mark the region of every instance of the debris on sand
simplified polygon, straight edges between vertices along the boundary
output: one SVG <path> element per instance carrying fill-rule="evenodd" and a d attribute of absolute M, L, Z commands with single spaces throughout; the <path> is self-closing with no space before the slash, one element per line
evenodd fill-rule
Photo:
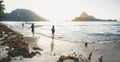
<path fill-rule="evenodd" d="M 97 62 L 103 62 L 103 56 L 99 57 L 101 58 L 98 58 L 99 61 Z"/>
<path fill-rule="evenodd" d="M 38 47 L 33 47 L 34 50 L 38 50 L 42 51 L 44 50 Z"/>
<path fill-rule="evenodd" d="M 88 57 L 88 60 L 91 60 L 92 53 L 91 51 Z"/>
<path fill-rule="evenodd" d="M 85 47 L 89 46 L 88 45 L 87 41 L 85 44 Z"/>
<path fill-rule="evenodd" d="M 0 62 L 10 62 L 11 61 L 11 57 L 9 56 L 6 57 L 1 59 Z"/>
<path fill-rule="evenodd" d="M 64 62 L 64 60 L 71 59 L 69 60 L 74 60 L 74 62 L 78 62 L 79 60 L 80 59 L 74 56 L 69 56 L 71 55 L 67 56 L 61 55 L 63 56 L 60 56 L 58 61 L 56 62 Z"/>
<path fill-rule="evenodd" d="M 0 24 L 0 39 L 1 37 L 0 42 L 0 46 L 6 46 L 10 47 L 5 50 L 8 50 L 8 53 L 6 53 L 8 56 L 4 58 L 0 59 L 0 62 L 10 62 L 11 61 L 11 57 L 23 56 L 23 57 L 27 58 L 31 58 L 37 54 L 41 55 L 41 53 L 37 52 L 29 52 L 29 45 L 25 42 L 24 37 L 23 35 L 15 31 L 14 31 L 7 26 L 1 23 Z M 36 47 L 33 49 L 37 50 L 41 50 L 43 49 L 37 48 Z"/>

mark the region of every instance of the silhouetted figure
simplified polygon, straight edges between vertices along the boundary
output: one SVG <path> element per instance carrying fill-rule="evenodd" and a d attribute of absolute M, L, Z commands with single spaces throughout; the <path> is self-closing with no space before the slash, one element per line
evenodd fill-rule
<path fill-rule="evenodd" d="M 89 46 L 88 45 L 87 41 L 85 44 L 85 47 Z"/>
<path fill-rule="evenodd" d="M 92 52 L 91 52 L 88 57 L 88 60 L 91 60 Z"/>
<path fill-rule="evenodd" d="M 35 34 L 34 29 L 35 27 L 33 23 L 32 23 L 31 27 L 31 31 L 33 35 L 34 38 L 34 32 Z"/>
<path fill-rule="evenodd" d="M 55 30 L 54 25 L 53 25 L 51 30 L 52 32 L 52 37 L 54 40 L 54 36 Z"/>
<path fill-rule="evenodd" d="M 99 62 L 103 62 L 103 57 L 102 55 L 99 59 L 98 57 Z"/>

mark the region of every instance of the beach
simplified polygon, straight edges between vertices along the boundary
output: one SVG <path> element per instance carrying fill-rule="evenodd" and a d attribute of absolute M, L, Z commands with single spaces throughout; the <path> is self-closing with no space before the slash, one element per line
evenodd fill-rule
<path fill-rule="evenodd" d="M 92 52 L 91 61 L 92 62 L 99 62 L 98 57 L 99 59 L 102 55 L 103 57 L 103 62 L 118 62 L 120 61 L 119 57 L 120 57 L 119 49 L 120 51 L 120 43 L 110 43 L 106 44 L 108 43 L 102 44 L 88 44 L 88 47 L 86 47 L 85 48 L 84 43 L 79 43 L 81 44 L 76 43 L 72 43 L 64 41 L 55 40 L 48 38 L 40 36 L 42 37 L 38 40 L 40 41 L 35 42 L 39 47 L 43 48 L 42 55 L 40 56 L 38 55 L 32 59 L 24 60 L 24 59 L 21 61 L 26 62 L 30 62 L 28 61 L 35 62 L 57 62 L 57 61 L 61 55 L 65 55 L 66 56 L 71 55 L 73 54 L 74 57 L 74 54 L 73 53 L 76 52 L 75 54 L 77 55 L 77 58 L 80 54 L 81 56 L 84 60 L 87 60 L 90 53 L 91 52 Z M 34 42 L 28 44 L 31 45 L 32 43 L 32 46 Z M 52 45 L 53 43 L 53 47 Z"/>
<path fill-rule="evenodd" d="M 11 62 L 59 62 L 64 59 L 64 62 L 75 62 L 76 58 L 78 59 L 78 62 L 101 62 L 99 61 L 101 56 L 103 56 L 102 61 L 103 62 L 118 62 L 120 61 L 119 57 L 120 57 L 119 49 L 120 51 L 120 43 L 113 43 L 115 42 L 109 43 L 88 43 L 87 47 L 86 45 L 85 47 L 85 43 L 71 42 L 63 40 L 55 39 L 57 38 L 53 39 L 52 39 L 49 33 L 49 36 L 42 35 L 37 33 L 36 32 L 34 37 L 33 38 L 31 32 L 29 31 L 31 30 L 25 27 L 23 29 L 21 26 L 17 27 L 17 29 L 12 27 L 10 24 L 10 28 L 14 30 L 14 31 L 18 31 L 20 33 L 24 36 L 25 43 L 27 43 L 29 48 L 29 52 L 34 52 L 39 51 L 41 55 L 37 54 L 34 57 L 30 58 L 25 58 L 21 56 L 16 57 L 12 57 L 12 58 Z M 43 51 L 39 50 L 34 50 L 33 47 L 35 47 L 43 49 Z M 62 55 L 62 57 L 64 58 L 60 59 Z M 90 55 L 90 59 L 89 57 Z M 72 60 L 71 58 L 72 56 Z"/>

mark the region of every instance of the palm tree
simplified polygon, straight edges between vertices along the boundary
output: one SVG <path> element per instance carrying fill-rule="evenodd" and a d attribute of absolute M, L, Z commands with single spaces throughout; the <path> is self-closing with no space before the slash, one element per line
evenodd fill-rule
<path fill-rule="evenodd" d="M 0 1 L 0 21 L 2 21 L 2 20 L 5 16 L 4 12 L 5 8 L 4 9 L 5 5 L 1 4 L 4 2 L 2 1 Z"/>

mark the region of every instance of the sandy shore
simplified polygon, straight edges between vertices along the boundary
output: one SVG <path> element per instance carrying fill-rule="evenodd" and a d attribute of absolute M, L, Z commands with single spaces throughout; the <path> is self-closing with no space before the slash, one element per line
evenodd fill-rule
<path fill-rule="evenodd" d="M 39 36 L 41 37 L 35 41 L 34 40 L 36 39 L 31 40 L 33 38 L 29 38 L 26 40 L 29 40 L 28 44 L 32 46 L 36 46 L 42 48 L 43 48 L 42 54 L 41 56 L 37 56 L 31 59 L 28 60 L 31 61 L 29 60 L 36 62 L 37 62 L 41 61 L 39 62 L 50 62 L 48 61 L 53 62 L 57 62 L 57 61 L 61 55 L 66 55 L 64 56 L 72 55 L 75 51 L 75 53 L 77 56 L 81 56 L 82 58 L 86 60 L 88 57 L 90 53 L 91 52 L 92 52 L 91 61 L 92 62 L 99 62 L 98 57 L 99 59 L 102 55 L 103 57 L 103 62 L 118 62 L 120 61 L 119 56 L 120 58 L 120 52 L 119 54 L 120 48 L 120 43 L 113 43 L 97 44 L 88 44 L 88 47 L 85 47 L 83 43 L 72 43 L 70 42 L 57 40 L 49 38 L 43 36 Z M 24 62 L 24 60 L 22 61 Z M 65 62 L 67 62 L 66 60 Z M 69 60 L 68 62 L 70 62 Z M 72 60 L 71 62 L 73 62 Z"/>
<path fill-rule="evenodd" d="M 119 56 L 120 58 L 120 52 L 119 54 L 120 48 L 120 43 L 108 43 L 104 44 L 89 44 L 87 48 L 84 47 L 84 44 L 82 44 L 81 48 L 82 46 L 82 51 L 86 53 L 84 54 L 87 54 L 86 58 L 88 56 L 91 51 L 92 53 L 91 62 L 95 62 L 99 60 L 97 59 L 101 57 L 99 56 L 103 56 L 103 62 L 119 62 L 120 61 Z M 79 44 L 78 43 L 78 45 L 79 45 Z"/>
<path fill-rule="evenodd" d="M 120 61 L 119 56 L 120 58 L 120 51 L 119 53 L 120 49 L 120 43 L 110 43 L 106 44 L 90 44 L 88 48 L 90 49 L 94 49 L 92 50 L 93 52 L 93 58 L 92 56 L 93 61 L 97 59 L 95 58 L 100 58 L 98 57 L 103 56 L 103 62 L 119 62 Z"/>

